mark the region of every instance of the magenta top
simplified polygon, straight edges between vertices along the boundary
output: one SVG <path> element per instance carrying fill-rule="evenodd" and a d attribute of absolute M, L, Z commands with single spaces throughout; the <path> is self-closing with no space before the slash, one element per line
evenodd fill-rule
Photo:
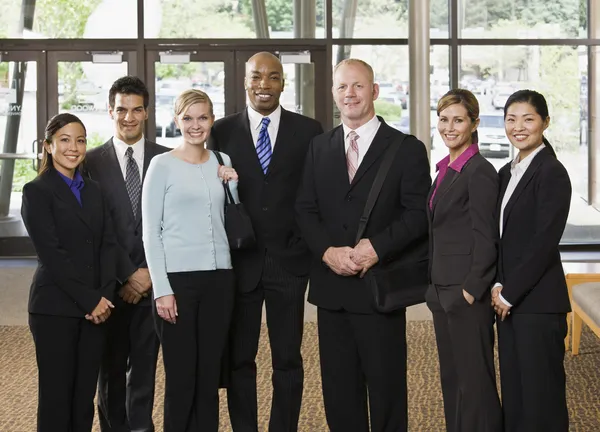
<path fill-rule="evenodd" d="M 435 188 L 431 196 L 429 203 L 430 209 L 432 209 L 432 203 L 438 188 L 441 184 L 449 168 L 453 169 L 455 171 L 460 173 L 468 161 L 480 151 L 477 143 L 473 143 L 454 161 L 450 164 L 450 155 L 448 155 L 441 160 L 435 165 L 439 173 L 436 180 Z"/>

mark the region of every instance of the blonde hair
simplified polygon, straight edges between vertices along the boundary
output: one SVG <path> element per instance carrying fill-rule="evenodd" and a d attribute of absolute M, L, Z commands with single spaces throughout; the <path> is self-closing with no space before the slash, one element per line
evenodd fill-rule
<path fill-rule="evenodd" d="M 366 62 L 362 60 L 353 58 L 348 58 L 350 59 L 345 59 L 339 62 L 334 68 L 333 72 L 334 78 L 338 69 L 343 66 L 355 66 L 359 65 L 363 67 L 367 70 L 369 81 L 372 84 L 374 84 L 374 72 L 371 66 Z"/>
<path fill-rule="evenodd" d="M 209 110 L 211 115 L 214 115 L 213 110 L 213 104 L 210 98 L 206 93 L 201 90 L 197 89 L 190 89 L 181 93 L 177 98 L 175 102 L 174 109 L 175 115 L 178 116 L 186 112 L 189 107 L 197 103 L 205 103 L 209 105 Z"/>

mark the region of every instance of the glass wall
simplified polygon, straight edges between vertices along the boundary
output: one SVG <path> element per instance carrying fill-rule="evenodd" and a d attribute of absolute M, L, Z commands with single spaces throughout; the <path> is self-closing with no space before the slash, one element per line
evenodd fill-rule
<path fill-rule="evenodd" d="M 79 39 L 117 39 L 137 38 L 137 0 L 38 0 L 34 2 L 19 0 L 0 0 L 0 38 L 27 39 Z M 22 9 L 22 3 L 28 5 Z M 22 19 L 22 12 L 26 19 Z"/>
<path fill-rule="evenodd" d="M 329 52 L 331 57 L 305 64 L 285 64 L 286 89 L 281 98 L 284 108 L 312 116 L 319 108 L 325 129 L 340 122 L 330 93 L 331 67 L 344 58 L 357 57 L 372 64 L 381 93 L 375 109 L 391 126 L 409 133 L 411 97 L 409 69 L 409 0 L 165 0 L 0 0 L 0 137 L 6 153 L 30 153 L 50 113 L 72 111 L 83 117 L 93 136 L 91 142 L 102 142 L 112 131 L 106 110 L 107 86 L 120 74 L 133 73 L 152 83 L 149 129 L 152 138 L 172 147 L 179 138 L 172 121 L 172 100 L 183 89 L 193 87 L 206 89 L 214 103 L 217 118 L 242 109 L 246 97 L 243 87 L 243 64 L 248 57 L 235 52 Z M 498 169 L 515 157 L 504 131 L 502 109 L 508 96 L 517 89 L 531 88 L 544 93 L 550 106 L 551 124 L 546 134 L 569 173 L 573 186 L 573 201 L 563 243 L 600 243 L 600 215 L 591 199 L 600 200 L 598 163 L 600 152 L 600 133 L 590 130 L 589 105 L 600 104 L 598 83 L 587 74 L 594 69 L 590 53 L 600 50 L 600 18 L 590 16 L 587 0 L 430 0 L 430 109 L 432 170 L 447 151 L 437 131 L 436 105 L 440 97 L 451 87 L 463 87 L 475 92 L 481 105 L 480 150 Z M 10 51 L 30 54 L 39 61 L 28 64 L 21 110 L 27 119 L 9 139 L 4 136 L 14 108 L 10 79 L 17 62 L 10 60 Z M 78 58 L 50 61 L 53 52 L 75 50 L 89 54 L 115 51 L 131 53 L 127 65 L 96 64 Z M 154 60 L 156 52 L 203 52 L 186 65 L 164 64 Z M 1 164 L 15 169 L 14 191 L 34 172 L 30 159 Z M 48 76 L 48 70 L 54 68 L 59 89 L 37 88 L 36 76 Z M 138 5 L 143 5 L 143 34 L 138 36 Z M 7 200 L 0 184 L 0 205 Z"/>
<path fill-rule="evenodd" d="M 288 39 L 299 37 L 310 38 L 325 38 L 325 0 L 308 1 L 286 0 L 204 0 L 200 2 L 193 0 L 144 0 L 144 34 L 146 38 L 243 38 Z M 311 18 L 302 22 L 295 18 L 299 15 L 307 16 Z M 255 16 L 259 17 L 258 23 L 255 23 Z M 260 33 L 264 31 L 266 35 Z"/>
<path fill-rule="evenodd" d="M 494 1 L 484 0 L 459 0 L 458 17 L 459 21 L 460 37 L 465 38 L 479 39 L 483 38 L 496 39 L 514 38 L 525 39 L 587 38 L 587 0 L 498 0 Z"/>

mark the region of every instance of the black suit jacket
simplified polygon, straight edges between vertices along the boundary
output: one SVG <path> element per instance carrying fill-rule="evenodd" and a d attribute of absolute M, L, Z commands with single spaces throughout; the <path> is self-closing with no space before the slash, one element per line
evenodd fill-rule
<path fill-rule="evenodd" d="M 497 280 L 503 285 L 502 296 L 513 305 L 512 313 L 565 313 L 570 311 L 570 305 L 564 272 L 558 247 L 567 221 L 570 206 L 571 192 L 571 185 L 568 173 L 549 148 L 545 148 L 536 155 L 521 179 L 505 208 L 503 216 L 503 231 L 500 242 Z M 500 170 L 500 193 L 498 203 L 498 213 L 511 176 L 509 163 Z"/>
<path fill-rule="evenodd" d="M 122 284 L 139 268 L 146 268 L 147 266 L 142 238 L 142 223 L 141 210 L 135 219 L 123 176 L 115 151 L 114 144 L 112 138 L 101 146 L 91 150 L 86 154 L 85 169 L 86 175 L 100 183 L 106 194 L 117 238 L 117 279 Z M 143 179 L 152 158 L 157 155 L 170 150 L 170 149 L 145 139 L 144 148 Z M 142 303 L 147 303 L 149 300 L 143 298 Z"/>
<path fill-rule="evenodd" d="M 69 187 L 56 171 L 52 168 L 24 186 L 21 212 L 23 220 L 38 256 L 38 264 L 31 287 L 28 310 L 30 313 L 76 317 L 82 318 L 93 311 L 98 304 L 102 296 L 112 300 L 115 288 L 115 239 L 108 206 L 97 183 L 84 177 L 85 186 L 81 189 L 81 207 Z"/>
<path fill-rule="evenodd" d="M 354 246 L 359 223 L 371 187 L 382 160 L 382 156 L 389 145 L 396 145 L 404 134 L 388 126 L 380 117 L 381 124 L 369 149 L 359 167 L 351 184 L 348 179 L 345 151 L 343 127 L 338 127 L 317 137 L 312 141 L 306 160 L 302 184 L 296 206 L 299 226 L 315 259 L 310 275 L 309 301 L 319 307 L 336 310 L 342 309 L 358 313 L 373 313 L 372 300 L 363 280 L 357 276 L 347 277 L 339 276 L 322 263 L 323 254 L 330 247 Z M 425 146 L 413 136 L 407 136 L 399 148 L 372 212 L 363 237 L 370 240 L 380 260 L 380 265 L 384 265 L 396 259 L 426 260 L 428 251 L 426 204 L 427 193 L 431 183 L 428 160 Z"/>
<path fill-rule="evenodd" d="M 260 165 L 251 133 L 248 115 L 246 110 L 219 120 L 213 126 L 209 148 L 223 152 L 230 156 L 233 165 L 239 176 L 238 189 L 240 201 L 244 203 L 250 215 L 257 239 L 257 247 L 250 250 L 232 252 L 233 267 L 238 279 L 238 288 L 243 292 L 249 292 L 257 287 L 262 273 L 265 250 L 276 257 L 286 270 L 295 275 L 300 276 L 308 274 L 310 263 L 310 254 L 295 222 L 294 205 L 306 154 L 311 139 L 323 132 L 321 124 L 316 120 L 282 109 L 280 123 L 268 172 L 264 174 Z"/>
<path fill-rule="evenodd" d="M 435 194 L 431 209 L 429 203 L 437 181 L 431 187 L 427 203 L 430 239 L 430 281 L 436 285 L 459 285 L 478 300 L 490 293 L 496 273 L 498 230 L 496 211 L 499 188 L 498 175 L 493 165 L 477 152 L 459 172 L 449 168 Z"/>

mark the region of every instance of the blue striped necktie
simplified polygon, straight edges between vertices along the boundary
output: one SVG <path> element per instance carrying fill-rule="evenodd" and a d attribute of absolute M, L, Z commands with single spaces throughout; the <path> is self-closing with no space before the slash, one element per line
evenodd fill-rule
<path fill-rule="evenodd" d="M 259 134 L 256 149 L 259 161 L 264 174 L 267 174 L 269 164 L 271 160 L 272 155 L 272 151 L 270 138 L 268 132 L 268 126 L 271 121 L 269 117 L 264 117 L 262 120 L 262 125 Z"/>

